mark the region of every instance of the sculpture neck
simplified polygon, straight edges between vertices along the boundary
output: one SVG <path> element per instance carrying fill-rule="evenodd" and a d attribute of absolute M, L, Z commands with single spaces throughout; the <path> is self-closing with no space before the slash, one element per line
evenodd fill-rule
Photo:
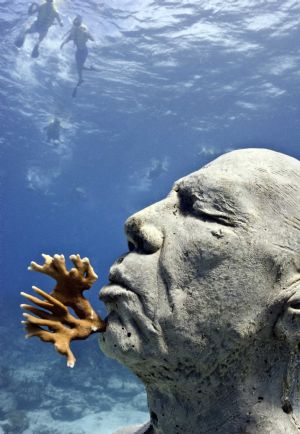
<path fill-rule="evenodd" d="M 195 375 L 193 379 L 188 375 L 170 379 L 164 381 L 163 376 L 157 381 L 148 382 L 146 386 L 153 430 L 154 434 L 197 434 L 208 433 L 237 434 L 243 432 L 259 434 L 269 433 L 280 434 L 284 432 L 299 433 L 300 429 L 292 413 L 288 414 L 283 411 L 281 403 L 283 380 L 286 374 L 287 358 L 279 364 L 277 355 L 264 357 L 261 353 L 258 357 L 252 358 L 251 363 L 246 364 L 245 356 L 239 360 L 239 366 L 235 365 L 225 373 L 219 367 L 206 378 L 201 378 L 201 374 Z M 241 372 L 238 377 L 236 372 Z"/>

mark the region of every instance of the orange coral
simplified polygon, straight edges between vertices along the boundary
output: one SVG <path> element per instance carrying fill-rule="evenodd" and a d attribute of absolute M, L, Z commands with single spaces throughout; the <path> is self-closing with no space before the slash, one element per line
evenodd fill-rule
<path fill-rule="evenodd" d="M 67 357 L 67 367 L 74 367 L 76 359 L 70 348 L 70 344 L 72 340 L 81 340 L 85 339 L 90 335 L 97 332 L 104 332 L 106 325 L 92 307 L 89 301 L 84 297 L 83 292 L 91 287 L 98 277 L 94 271 L 90 263 L 88 258 L 81 259 L 79 255 L 71 255 L 70 258 L 75 267 L 68 271 L 66 267 L 65 259 L 63 255 L 54 255 L 54 257 L 43 254 L 45 261 L 44 265 L 39 265 L 35 262 L 31 262 L 29 270 L 43 273 L 55 279 L 57 283 L 53 291 L 49 294 L 34 286 L 32 287 L 34 291 L 44 299 L 44 300 L 23 292 L 20 294 L 37 306 L 21 304 L 22 308 L 34 314 L 34 316 L 27 313 L 23 313 L 26 320 L 21 322 L 26 326 L 27 333 L 26 337 L 39 337 L 42 341 L 53 343 L 56 350 Z M 78 317 L 78 319 L 70 313 L 67 306 L 72 308 Z"/>

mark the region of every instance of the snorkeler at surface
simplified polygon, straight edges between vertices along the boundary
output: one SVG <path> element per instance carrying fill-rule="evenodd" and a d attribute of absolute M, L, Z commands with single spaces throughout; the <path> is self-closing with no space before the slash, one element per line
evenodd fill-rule
<path fill-rule="evenodd" d="M 78 14 L 73 21 L 73 26 L 62 43 L 61 50 L 65 44 L 71 41 L 73 41 L 76 46 L 76 52 L 75 57 L 76 61 L 76 65 L 78 76 L 78 81 L 76 86 L 73 92 L 73 97 L 75 97 L 77 92 L 78 87 L 83 83 L 83 70 L 94 70 L 94 67 L 84 67 L 88 55 L 88 51 L 87 44 L 88 40 L 95 41 L 93 37 L 89 32 L 87 26 L 82 23 L 82 17 Z"/>
<path fill-rule="evenodd" d="M 38 33 L 39 37 L 38 41 L 34 47 L 31 56 L 36 59 L 39 55 L 39 46 L 40 44 L 46 36 L 50 27 L 57 21 L 62 28 L 63 23 L 57 10 L 53 0 L 47 0 L 40 5 L 34 2 L 29 6 L 28 13 L 29 15 L 33 15 L 37 14 L 37 17 L 30 27 L 20 34 L 15 41 L 15 45 L 20 48 L 24 45 L 25 39 L 28 34 L 34 33 Z"/>

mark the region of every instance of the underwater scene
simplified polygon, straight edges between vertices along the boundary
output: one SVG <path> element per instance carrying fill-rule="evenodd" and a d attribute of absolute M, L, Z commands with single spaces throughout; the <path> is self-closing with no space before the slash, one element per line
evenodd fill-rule
<path fill-rule="evenodd" d="M 31 294 L 33 285 L 50 294 L 56 282 L 45 274 L 28 271 L 31 262 L 44 264 L 43 255 L 65 254 L 68 269 L 73 265 L 68 256 L 78 254 L 89 259 L 99 277 L 86 296 L 103 319 L 106 315 L 104 304 L 99 299 L 99 291 L 108 281 L 109 270 L 114 261 L 128 251 L 123 222 L 133 213 L 166 196 L 175 181 L 229 150 L 245 148 L 267 148 L 300 158 L 300 31 L 300 3 L 292 0 L 197 0 L 108 0 L 98 1 L 42 0 L 32 3 L 21 0 L 0 0 L 0 140 L 1 254 L 0 411 L 0 434 L 112 434 L 123 426 L 146 423 L 149 419 L 145 389 L 139 379 L 125 367 L 101 353 L 96 332 L 86 341 L 71 342 L 76 363 L 73 369 L 68 368 L 66 359 L 55 351 L 52 344 L 42 343 L 38 338 L 26 339 L 20 304 L 26 303 L 20 292 Z"/>

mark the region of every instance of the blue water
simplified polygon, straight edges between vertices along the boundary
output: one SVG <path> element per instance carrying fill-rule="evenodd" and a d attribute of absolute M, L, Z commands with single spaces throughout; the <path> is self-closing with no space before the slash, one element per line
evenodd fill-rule
<path fill-rule="evenodd" d="M 0 433 L 49 434 L 86 434 L 96 429 L 99 434 L 110 434 L 120 426 L 148 420 L 144 387 L 125 368 L 103 356 L 98 349 L 95 336 L 88 342 L 74 343 L 78 361 L 73 371 L 66 368 L 64 359 L 56 354 L 52 347 L 35 340 L 25 341 L 21 323 L 19 291 L 29 291 L 33 284 L 51 291 L 52 283 L 49 278 L 28 272 L 27 267 L 32 259 L 41 263 L 41 253 L 79 253 L 90 258 L 100 277 L 89 297 L 100 313 L 105 316 L 104 306 L 98 301 L 99 288 L 106 283 L 109 267 L 127 248 L 122 223 L 131 213 L 163 197 L 176 179 L 192 171 L 226 151 L 246 147 L 268 147 L 299 158 L 300 128 L 299 88 L 300 78 L 299 22 L 300 4 L 295 1 L 226 0 L 168 1 L 148 0 L 56 1 L 65 27 L 53 26 L 41 46 L 39 59 L 29 57 L 37 35 L 29 36 L 23 48 L 17 50 L 13 41 L 29 19 L 27 13 L 28 1 L 0 1 L 0 101 L 1 259 Z M 82 15 L 97 42 L 89 44 L 90 53 L 87 63 L 98 70 L 85 73 L 85 80 L 75 99 L 71 96 L 77 79 L 74 62 L 74 48 L 71 43 L 61 51 L 58 46 L 77 12 Z M 47 143 L 45 128 L 56 115 L 63 126 L 60 143 Z"/>

